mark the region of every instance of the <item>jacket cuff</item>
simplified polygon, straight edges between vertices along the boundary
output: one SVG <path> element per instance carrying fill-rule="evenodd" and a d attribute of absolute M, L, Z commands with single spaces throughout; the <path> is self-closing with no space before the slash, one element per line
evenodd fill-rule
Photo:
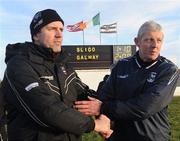
<path fill-rule="evenodd" d="M 95 123 L 93 119 L 91 117 L 90 120 L 87 124 L 88 124 L 87 127 L 89 127 L 86 131 L 86 133 L 93 131 L 95 127 Z"/>
<path fill-rule="evenodd" d="M 106 115 L 107 109 L 107 105 L 103 102 L 101 105 L 100 114 L 102 114 Z"/>
<path fill-rule="evenodd" d="M 105 115 L 109 118 L 111 119 L 112 117 L 112 110 L 111 110 L 109 105 L 108 102 L 103 102 L 101 106 L 100 113 L 100 114 L 104 114 Z"/>

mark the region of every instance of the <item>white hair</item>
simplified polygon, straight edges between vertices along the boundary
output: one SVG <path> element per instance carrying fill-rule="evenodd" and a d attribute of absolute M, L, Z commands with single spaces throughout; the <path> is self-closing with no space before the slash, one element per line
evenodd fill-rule
<path fill-rule="evenodd" d="M 145 32 L 150 31 L 157 32 L 155 31 L 159 32 L 163 32 L 163 30 L 160 24 L 159 24 L 154 21 L 150 20 L 151 21 L 148 21 L 141 25 L 141 26 L 138 31 L 137 37 L 140 38 L 142 37 Z"/>

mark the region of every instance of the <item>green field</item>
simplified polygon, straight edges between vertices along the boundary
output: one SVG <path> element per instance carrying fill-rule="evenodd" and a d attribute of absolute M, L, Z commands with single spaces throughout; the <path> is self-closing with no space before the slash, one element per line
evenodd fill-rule
<path fill-rule="evenodd" d="M 180 96 L 176 97 L 174 97 L 172 102 L 169 107 L 169 116 L 171 128 L 171 141 L 180 141 Z M 104 139 L 100 137 L 97 133 L 93 132 L 89 134 L 85 134 L 83 137 L 83 141 L 104 141 Z"/>
<path fill-rule="evenodd" d="M 170 104 L 169 109 L 169 114 L 171 129 L 171 141 L 180 141 L 180 96 L 176 96 L 178 97 L 174 97 L 173 102 Z"/>

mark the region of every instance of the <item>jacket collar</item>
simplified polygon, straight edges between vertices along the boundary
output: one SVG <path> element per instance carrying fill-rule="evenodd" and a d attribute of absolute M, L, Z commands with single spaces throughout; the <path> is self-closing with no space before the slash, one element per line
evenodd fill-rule
<path fill-rule="evenodd" d="M 53 52 L 54 51 L 50 48 L 48 48 L 41 46 L 36 45 L 32 43 L 31 44 L 31 51 L 29 51 L 29 56 L 31 61 L 32 60 L 34 62 L 42 64 L 45 61 L 51 61 L 57 63 L 64 63 L 68 61 L 69 59 L 70 54 L 65 51 L 66 50 L 62 48 L 61 52 L 54 57 Z"/>
<path fill-rule="evenodd" d="M 160 61 L 160 56 L 159 56 L 154 60 L 150 62 L 145 62 L 140 58 L 139 53 L 140 52 L 136 52 L 135 56 L 134 54 L 135 61 L 139 68 L 143 68 L 148 69 L 154 66 L 158 61 L 159 59 Z"/>

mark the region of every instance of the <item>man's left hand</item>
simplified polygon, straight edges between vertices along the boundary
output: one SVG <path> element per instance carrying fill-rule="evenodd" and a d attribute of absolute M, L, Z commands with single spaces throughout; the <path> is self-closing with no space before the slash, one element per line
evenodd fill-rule
<path fill-rule="evenodd" d="M 100 109 L 102 102 L 99 100 L 95 98 L 89 97 L 88 95 L 88 99 L 90 100 L 76 101 L 74 107 L 74 108 L 81 112 L 82 113 L 88 116 L 98 116 L 100 113 Z"/>

